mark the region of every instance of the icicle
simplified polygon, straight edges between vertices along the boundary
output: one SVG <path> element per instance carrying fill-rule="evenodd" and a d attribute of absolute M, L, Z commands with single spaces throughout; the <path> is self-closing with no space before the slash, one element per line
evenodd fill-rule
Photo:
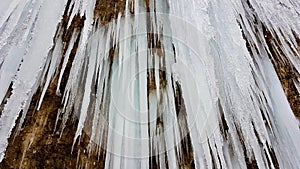
<path fill-rule="evenodd" d="M 76 33 L 75 31 L 72 35 L 71 40 L 70 40 L 68 48 L 64 57 L 64 59 L 61 70 L 60 71 L 57 87 L 56 94 L 59 95 L 60 95 L 60 87 L 63 75 L 65 71 L 67 64 L 69 60 L 70 55 L 74 45 L 76 39 L 78 35 L 77 31 Z"/>

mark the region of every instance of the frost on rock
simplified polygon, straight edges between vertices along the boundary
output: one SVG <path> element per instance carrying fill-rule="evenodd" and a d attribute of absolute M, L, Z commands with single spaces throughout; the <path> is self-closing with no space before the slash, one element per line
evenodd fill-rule
<path fill-rule="evenodd" d="M 54 130 L 63 133 L 69 119 L 76 121 L 77 126 L 73 141 L 72 150 L 86 134 L 89 138 L 86 148 L 88 156 L 104 154 L 102 158 L 105 168 L 235 168 L 300 168 L 300 148 L 297 143 L 300 139 L 299 122 L 295 116 L 299 111 L 299 71 L 300 3 L 296 0 L 262 0 L 233 1 L 209 0 L 148 1 L 134 0 L 107 2 L 100 0 L 73 0 L 63 1 L 33 0 L 21 1 L 15 0 L 0 5 L 7 12 L 1 12 L 0 23 L 0 108 L 0 161 L 2 161 L 13 129 L 20 115 L 20 123 L 24 122 L 32 97 L 39 88 L 40 92 L 37 110 L 41 109 L 47 91 L 54 82 L 56 87 L 55 92 L 61 99 L 61 107 L 58 111 Z M 79 154 L 76 165 L 80 167 L 88 165 L 79 163 Z"/>

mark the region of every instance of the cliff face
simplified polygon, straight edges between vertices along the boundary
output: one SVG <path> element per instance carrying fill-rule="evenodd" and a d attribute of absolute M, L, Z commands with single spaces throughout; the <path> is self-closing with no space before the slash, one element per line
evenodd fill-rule
<path fill-rule="evenodd" d="M 36 106 L 38 102 L 39 92 L 34 96 L 22 127 L 21 131 L 18 133 L 14 132 L 14 135 L 11 136 L 9 140 L 9 145 L 7 149 L 5 158 L 1 163 L 1 168 L 75 168 L 79 166 L 87 166 L 90 168 L 103 168 L 104 165 L 103 160 L 103 156 L 88 156 L 87 153 L 88 137 L 83 134 L 81 141 L 73 147 L 73 139 L 75 135 L 78 120 L 73 121 L 69 120 L 63 133 L 59 133 L 58 131 L 54 130 L 58 111 L 61 103 L 61 98 L 55 94 L 56 86 L 54 82 L 49 88 L 46 94 L 45 99 L 41 108 L 38 112 Z"/>
<path fill-rule="evenodd" d="M 275 70 L 294 115 L 300 121 L 299 72 L 298 73 L 300 47 L 299 30 L 288 30 L 290 34 L 285 35 L 284 25 L 278 28 L 266 21 L 255 1 L 241 2 L 242 9 L 236 13 L 232 12 L 230 3 L 212 2 L 206 4 L 208 16 L 198 17 L 202 20 L 211 22 L 207 27 L 214 27 L 214 31 L 208 30 L 207 34 L 215 34 L 207 39 L 205 34 L 195 38 L 206 52 L 201 57 L 212 60 L 195 63 L 196 67 L 203 67 L 204 74 L 215 73 L 214 75 L 203 75 L 208 78 L 188 78 L 182 68 L 173 66 L 184 63 L 179 59 L 191 53 L 182 51 L 189 50 L 177 44 L 174 39 L 169 41 L 165 31 L 171 29 L 173 34 L 178 33 L 172 22 L 163 13 L 181 11 L 180 2 L 172 4 L 168 2 L 119 0 L 97 0 L 91 4 L 82 4 L 76 1 L 69 0 L 65 3 L 63 15 L 57 25 L 52 44 L 38 77 L 38 81 L 28 108 L 21 111 L 9 137 L 4 159 L 0 162 L 0 168 L 118 168 L 118 162 L 138 168 L 173 168 L 198 168 L 202 166 L 218 167 L 224 165 L 228 167 L 266 168 L 270 167 L 279 168 L 298 166 L 293 158 L 290 165 L 284 163 L 285 158 L 280 155 L 281 149 L 274 146 L 283 138 L 275 122 L 275 114 L 290 108 L 277 110 L 275 103 L 279 92 L 267 87 L 273 82 L 267 73 Z M 135 90 L 133 102 L 142 110 L 143 105 L 148 113 L 146 121 L 138 121 L 141 125 L 137 135 L 132 132 L 135 125 L 116 120 L 119 116 L 112 116 L 114 110 L 111 105 L 115 102 L 117 108 L 124 109 L 120 114 L 136 122 L 136 116 L 132 117 L 131 110 L 126 105 L 126 92 Z M 207 117 L 210 121 L 206 122 L 206 135 L 200 132 L 201 125 L 198 119 L 191 125 L 193 105 L 201 103 L 203 113 L 213 110 L 217 114 Z M 15 88 L 13 80 L 7 90 L 0 107 L 0 118 L 5 117 L 9 107 L 9 101 L 14 99 Z M 148 142 L 137 143 L 131 140 L 117 141 L 119 137 L 114 135 L 120 128 L 125 136 L 142 138 L 143 134 L 147 133 L 149 138 Z M 147 158 L 135 162 L 128 160 L 126 155 L 130 156 L 131 149 L 147 152 Z M 242 60 L 241 54 L 249 55 L 247 67 L 232 67 L 235 54 Z M 212 108 L 207 108 L 211 104 L 202 83 L 203 79 L 207 80 L 209 91 L 219 88 L 213 98 Z M 223 42 L 227 36 L 221 37 L 224 31 L 234 38 L 233 32 L 240 35 L 243 39 L 227 39 L 230 46 Z M 126 83 L 122 82 L 132 81 L 134 87 L 121 90 Z M 176 123 L 167 119 L 173 110 Z M 6 40 L 3 32 L 5 25 L 0 28 L 0 37 Z M 200 88 L 201 94 L 197 97 L 190 97 Z M 197 69 L 190 76 L 202 76 Z M 184 31 L 180 33 L 188 39 L 191 35 Z M 122 62 L 128 54 L 134 59 Z M 291 125 L 285 128 L 292 128 L 291 132 L 300 130 Z M 218 14 L 218 10 L 227 12 L 228 16 Z M 256 137 L 252 143 L 247 142 L 250 136 Z M 244 99 L 248 94 L 250 99 L 235 103 L 235 101 Z M 202 9 L 204 5 L 196 2 L 195 6 Z M 268 62 L 272 63 L 273 68 L 265 68 Z M 236 24 L 237 33 L 229 27 Z M 145 36 L 139 37 L 138 31 L 141 29 Z M 122 150 L 114 150 L 120 142 Z M 173 144 L 172 150 L 167 149 L 168 144 Z M 1 45 L 0 50 L 6 50 L 5 45 Z M 243 83 L 249 93 L 244 93 Z M 0 71 L 3 63 L 0 56 Z M 193 57 L 183 60 L 188 63 Z M 224 28 L 217 25 L 224 22 Z M 123 67 L 133 66 L 129 70 Z M 141 103 L 144 97 L 147 103 Z M 297 139 L 297 134 L 290 136 Z M 196 29 L 207 29 L 200 26 Z M 237 18 L 229 18 L 232 14 Z M 246 111 L 246 115 L 238 115 Z M 196 83 L 190 86 L 186 83 Z M 287 150 L 286 154 L 293 154 Z M 121 155 L 120 159 L 114 155 Z M 245 43 L 238 44 L 239 40 Z M 242 47 L 245 51 L 239 52 Z M 247 76 L 244 82 L 243 75 Z M 170 134 L 166 129 L 171 129 Z M 272 141 L 273 136 L 277 141 Z M 236 96 L 234 90 L 238 90 Z M 213 134 L 207 133 L 213 130 Z"/>

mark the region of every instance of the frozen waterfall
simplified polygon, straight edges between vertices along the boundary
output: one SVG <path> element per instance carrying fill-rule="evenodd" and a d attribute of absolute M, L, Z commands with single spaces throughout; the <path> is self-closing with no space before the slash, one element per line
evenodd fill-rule
<path fill-rule="evenodd" d="M 118 11 L 116 0 L 114 8 L 115 14 L 101 14 L 105 0 L 1 0 L 0 7 L 0 102 L 0 162 L 4 159 L 6 150 L 13 130 L 20 131 L 34 94 L 39 91 L 39 99 L 35 109 L 40 110 L 50 84 L 56 84 L 56 95 L 61 97 L 61 107 L 58 111 L 54 130 L 63 133 L 68 119 L 77 119 L 78 123 L 73 143 L 73 148 L 84 133 L 89 136 L 88 153 L 100 153 L 100 148 L 105 150 L 104 164 L 106 169 L 133 168 L 195 168 L 199 169 L 208 168 L 265 168 L 300 169 L 300 123 L 294 114 L 281 83 L 279 72 L 284 64 L 292 70 L 295 77 L 290 84 L 299 97 L 300 85 L 300 1 L 296 0 L 164 0 L 124 0 L 124 11 Z"/>

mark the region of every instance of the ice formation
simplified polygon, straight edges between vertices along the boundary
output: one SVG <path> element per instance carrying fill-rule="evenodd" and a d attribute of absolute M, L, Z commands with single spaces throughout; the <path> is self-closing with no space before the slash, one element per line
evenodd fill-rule
<path fill-rule="evenodd" d="M 105 168 L 151 168 L 154 163 L 160 168 L 181 168 L 186 151 L 192 154 L 194 168 L 246 168 L 251 165 L 257 168 L 285 168 L 300 169 L 299 122 L 293 114 L 272 63 L 276 54 L 287 64 L 293 67 L 298 76 L 300 68 L 298 36 L 300 38 L 300 2 L 296 0 L 196 0 L 158 1 L 126 0 L 125 11 L 105 25 L 94 14 L 96 0 L 14 0 L 0 3 L 0 99 L 4 108 L 0 114 L 0 161 L 3 159 L 9 138 L 19 116 L 23 122 L 32 97 L 40 86 L 42 90 L 37 110 L 41 106 L 47 89 L 56 77 L 58 82 L 57 95 L 63 95 L 62 108 L 56 117 L 63 122 L 56 128 L 62 132 L 68 118 L 78 118 L 78 124 L 74 142 L 85 132 L 90 135 L 89 151 L 99 146 L 106 150 Z M 70 38 L 65 41 L 62 37 L 64 27 L 71 30 Z M 75 29 L 72 25 L 76 18 L 83 18 L 81 27 Z M 63 24 L 62 17 L 65 13 L 69 16 L 68 21 Z M 275 37 L 273 43 L 267 42 L 267 36 Z M 299 81 L 295 79 L 294 84 L 299 92 Z M 76 54 L 71 57 L 71 53 L 76 47 Z M 66 74 L 68 64 L 72 65 Z M 67 73 L 66 83 L 62 84 Z M 183 145 L 190 141 L 190 146 Z"/>

